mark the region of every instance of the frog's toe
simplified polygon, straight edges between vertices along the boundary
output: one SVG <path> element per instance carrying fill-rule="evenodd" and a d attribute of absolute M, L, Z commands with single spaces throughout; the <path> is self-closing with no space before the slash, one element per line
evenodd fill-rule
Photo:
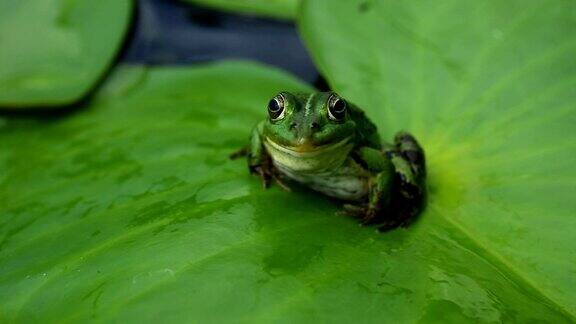
<path fill-rule="evenodd" d="M 378 229 L 380 232 L 384 232 L 392 230 L 396 228 L 403 227 L 403 228 L 407 227 L 411 224 L 415 217 L 414 217 L 416 213 L 410 212 L 403 215 L 399 215 L 398 214 L 399 218 L 387 220 L 383 222 L 379 223 L 379 225 Z"/>
<path fill-rule="evenodd" d="M 372 224 L 375 222 L 378 212 L 373 208 L 366 206 L 361 206 L 349 204 L 344 204 L 343 207 L 344 210 L 340 213 L 346 215 L 351 216 L 359 220 L 361 225 L 367 225 Z"/>
<path fill-rule="evenodd" d="M 279 174 L 273 174 L 272 176 L 276 183 L 284 190 L 288 192 L 291 192 L 291 188 L 285 183 L 281 175 Z"/>
<path fill-rule="evenodd" d="M 368 208 L 365 213 L 361 220 L 361 224 L 364 225 L 369 225 L 374 223 L 377 215 L 377 212 L 373 209 Z"/>
<path fill-rule="evenodd" d="M 361 218 L 364 216 L 366 208 L 361 206 L 350 204 L 344 204 L 343 206 L 343 210 L 339 212 L 340 214 L 354 217 L 355 218 Z"/>
<path fill-rule="evenodd" d="M 249 150 L 247 146 L 245 146 L 230 154 L 229 157 L 232 160 L 237 159 L 241 157 L 247 156 Z"/>
<path fill-rule="evenodd" d="M 344 212 L 352 214 L 356 214 L 360 212 L 364 209 L 363 207 L 351 204 L 345 204 L 342 206 L 344 210 L 342 211 Z"/>
<path fill-rule="evenodd" d="M 268 189 L 270 186 L 270 179 L 266 176 L 263 173 L 261 176 L 261 181 L 263 189 Z"/>
<path fill-rule="evenodd" d="M 255 167 L 250 169 L 251 173 L 259 177 L 260 178 L 262 183 L 263 189 L 267 189 L 269 187 L 271 179 L 271 175 L 263 168 L 261 166 L 257 166 Z"/>

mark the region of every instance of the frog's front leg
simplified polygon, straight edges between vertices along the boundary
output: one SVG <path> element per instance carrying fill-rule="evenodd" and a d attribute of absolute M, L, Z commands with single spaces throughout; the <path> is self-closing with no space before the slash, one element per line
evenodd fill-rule
<path fill-rule="evenodd" d="M 281 179 L 282 176 L 273 164 L 272 160 L 263 145 L 261 135 L 261 130 L 262 124 L 260 123 L 252 130 L 250 138 L 250 145 L 239 150 L 231 155 L 230 158 L 234 159 L 243 156 L 247 156 L 248 168 L 251 174 L 259 176 L 265 189 L 269 187 L 271 180 L 273 179 L 285 190 L 290 191 L 290 189 Z"/>
<path fill-rule="evenodd" d="M 367 147 L 360 147 L 353 155 L 355 160 L 370 173 L 369 182 L 369 195 L 366 203 L 360 206 L 347 204 L 344 207 L 345 213 L 352 215 L 361 219 L 363 224 L 367 224 L 378 223 L 384 221 L 383 217 L 388 213 L 391 200 L 391 193 L 393 184 L 394 172 L 394 167 L 390 161 L 381 151 Z"/>

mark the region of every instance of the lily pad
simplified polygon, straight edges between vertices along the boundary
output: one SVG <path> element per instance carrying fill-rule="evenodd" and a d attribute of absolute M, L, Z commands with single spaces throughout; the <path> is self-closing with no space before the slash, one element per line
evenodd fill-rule
<path fill-rule="evenodd" d="M 291 20 L 295 18 L 297 13 L 300 0 L 183 0 L 187 2 L 223 10 L 233 12 L 271 17 L 286 20 Z"/>
<path fill-rule="evenodd" d="M 479 243 L 482 226 L 468 230 L 462 221 L 444 216 L 471 208 L 468 190 L 480 190 L 477 185 L 464 189 L 446 154 L 446 166 L 430 150 L 433 191 L 429 211 L 412 227 L 383 234 L 336 214 L 338 205 L 321 196 L 297 187 L 290 194 L 276 187 L 263 191 L 259 180 L 249 175 L 244 161 L 229 161 L 227 155 L 246 143 L 250 128 L 265 115 L 267 99 L 279 90 L 311 90 L 308 86 L 277 70 L 249 63 L 223 63 L 192 68 L 158 68 L 122 67 L 87 108 L 65 118 L 38 120 L 2 119 L 0 130 L 0 254 L 0 322 L 145 322 L 357 322 L 470 321 L 569 322 L 569 315 L 512 267 L 514 260 L 495 257 L 492 250 Z M 491 220 L 490 212 L 509 217 L 489 203 L 484 214 L 486 223 Z M 499 239 L 514 242 L 520 233 L 503 233 Z M 528 236 L 543 223 L 524 223 Z M 486 201 L 479 191 L 477 205 Z M 539 252 L 535 242 L 531 249 Z"/>
<path fill-rule="evenodd" d="M 82 98 L 101 80 L 122 44 L 131 17 L 132 0 L 60 0 L 56 1 L 34 0 L 0 0 L 0 107 L 15 109 L 44 106 L 59 106 L 74 103 Z"/>
<path fill-rule="evenodd" d="M 449 224 L 449 232 L 464 236 L 471 242 L 471 250 L 479 251 L 501 273 L 527 291 L 532 291 L 545 303 L 574 320 L 576 316 L 576 199 L 576 172 L 573 166 L 576 160 L 576 42 L 573 36 L 576 25 L 576 3 L 568 1 L 369 1 L 364 0 L 344 1 L 313 0 L 305 2 L 300 28 L 318 65 L 334 89 L 366 109 L 388 138 L 399 129 L 408 129 L 420 139 L 427 151 L 430 173 L 430 193 L 428 209 L 422 217 L 424 222 Z M 475 266 L 465 266 L 472 273 Z"/>

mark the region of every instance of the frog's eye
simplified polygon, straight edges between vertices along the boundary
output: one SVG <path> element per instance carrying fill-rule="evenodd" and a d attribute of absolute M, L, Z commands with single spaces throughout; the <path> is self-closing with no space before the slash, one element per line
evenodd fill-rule
<path fill-rule="evenodd" d="M 345 100 L 335 95 L 333 95 L 329 98 L 328 105 L 328 117 L 332 120 L 339 121 L 341 120 L 345 117 L 347 108 L 347 104 Z"/>
<path fill-rule="evenodd" d="M 278 95 L 269 101 L 268 106 L 268 112 L 271 119 L 273 121 L 279 120 L 283 118 L 285 114 L 284 103 L 284 98 L 282 95 Z"/>

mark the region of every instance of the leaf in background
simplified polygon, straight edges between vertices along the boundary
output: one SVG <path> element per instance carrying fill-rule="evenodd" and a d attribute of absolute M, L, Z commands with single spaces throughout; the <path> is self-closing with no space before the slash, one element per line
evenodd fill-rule
<path fill-rule="evenodd" d="M 195 68 L 152 68 L 122 67 L 87 108 L 65 118 L 40 121 L 3 120 L 0 130 L 0 234 L 0 322 L 83 322 L 87 320 L 125 322 L 157 321 L 168 322 L 352 322 L 463 321 L 542 321 L 560 323 L 570 320 L 522 278 L 512 274 L 471 236 L 439 212 L 444 207 L 433 205 L 427 214 L 410 229 L 381 234 L 368 227 L 361 227 L 352 219 L 335 215 L 338 205 L 319 195 L 295 187 L 291 194 L 274 187 L 264 192 L 258 179 L 249 175 L 244 161 L 230 161 L 226 156 L 247 142 L 251 127 L 264 116 L 267 99 L 280 90 L 311 90 L 307 86 L 276 70 L 248 63 L 226 63 Z M 500 239 L 515 239 L 516 232 Z M 444 198 L 454 203 L 460 196 Z"/>
<path fill-rule="evenodd" d="M 317 0 L 305 2 L 300 28 L 317 63 L 335 90 L 365 108 L 389 139 L 398 129 L 406 129 L 416 134 L 427 151 L 430 176 L 429 206 L 422 218 L 427 220 L 428 231 L 434 231 L 438 223 L 448 223 L 450 232 L 466 237 L 471 243 L 471 249 L 482 251 L 498 271 L 527 291 L 533 291 L 560 311 L 573 319 L 576 315 L 576 188 L 576 41 L 576 3 L 572 1 L 453 1 L 342 1 Z M 470 272 L 475 271 L 474 266 L 466 266 Z"/>
<path fill-rule="evenodd" d="M 295 18 L 300 1 L 301 0 L 183 0 L 187 2 L 233 12 L 266 16 L 287 20 L 291 20 Z"/>
<path fill-rule="evenodd" d="M 0 0 L 0 107 L 15 109 L 43 106 L 57 106 L 71 104 L 81 99 L 96 85 L 106 72 L 120 47 L 130 21 L 132 2 L 128 0 L 60 0 L 56 1 L 34 0 Z"/>

